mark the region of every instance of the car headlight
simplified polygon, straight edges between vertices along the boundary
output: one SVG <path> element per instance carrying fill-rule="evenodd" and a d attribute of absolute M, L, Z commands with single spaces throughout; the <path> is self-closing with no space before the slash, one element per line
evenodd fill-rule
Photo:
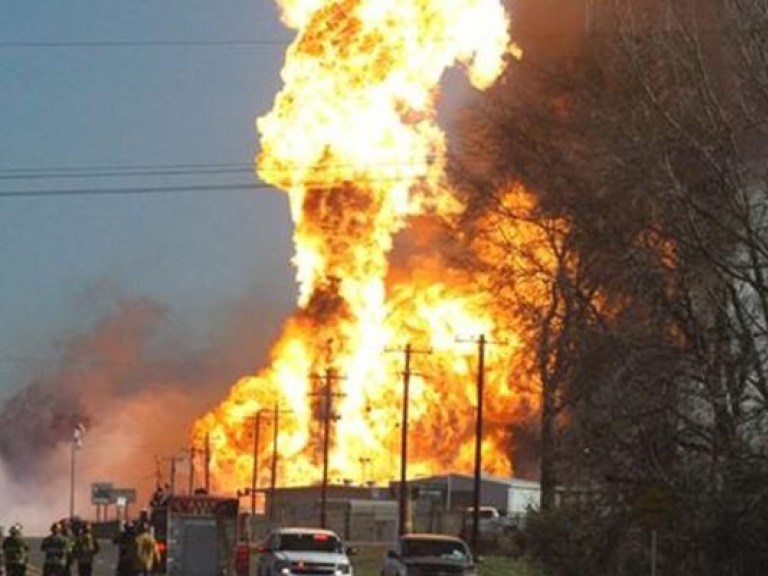
<path fill-rule="evenodd" d="M 291 563 L 284 560 L 280 560 L 274 563 L 274 568 L 277 574 L 284 576 L 290 576 L 291 572 Z"/>
<path fill-rule="evenodd" d="M 335 576 L 337 576 L 348 575 L 352 573 L 350 564 L 339 564 L 336 569 L 335 572 Z"/>

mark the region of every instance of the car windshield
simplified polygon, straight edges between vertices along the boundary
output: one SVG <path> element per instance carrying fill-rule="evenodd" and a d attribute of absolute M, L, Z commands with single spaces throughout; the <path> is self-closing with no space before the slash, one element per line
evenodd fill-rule
<path fill-rule="evenodd" d="M 406 557 L 425 556 L 448 558 L 453 558 L 458 560 L 462 560 L 468 558 L 468 552 L 465 546 L 460 542 L 445 540 L 435 540 L 407 539 L 402 541 L 401 545 L 402 555 Z"/>
<path fill-rule="evenodd" d="M 319 533 L 292 533 L 279 535 L 277 549 L 283 551 L 306 551 L 329 552 L 337 552 L 341 550 L 341 544 L 337 538 L 331 535 Z"/>

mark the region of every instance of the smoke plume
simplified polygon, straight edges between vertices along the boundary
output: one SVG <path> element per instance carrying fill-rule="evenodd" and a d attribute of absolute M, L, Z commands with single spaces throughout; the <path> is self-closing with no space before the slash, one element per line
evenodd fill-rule
<path fill-rule="evenodd" d="M 261 360 L 269 336 L 253 325 L 233 320 L 244 316 L 259 317 L 257 304 L 242 302 L 237 307 L 240 313 L 225 314 L 227 321 L 213 329 L 212 340 L 220 343 L 205 350 L 190 349 L 164 307 L 148 298 L 132 298 L 115 303 L 110 311 L 88 332 L 70 337 L 62 345 L 55 366 L 44 370 L 5 402 L 0 410 L 0 526 L 20 522 L 32 533 L 43 532 L 51 521 L 69 515 L 73 431 L 79 423 L 85 427 L 81 448 L 75 450 L 75 513 L 91 519 L 95 515 L 89 499 L 91 482 L 110 482 L 117 487 L 138 489 L 138 499 L 134 511 L 144 506 L 156 482 L 169 482 L 170 456 L 178 456 L 176 481 L 181 489 L 187 490 L 189 460 L 186 448 L 191 424 L 221 393 L 219 387 L 250 368 L 252 362 Z"/>

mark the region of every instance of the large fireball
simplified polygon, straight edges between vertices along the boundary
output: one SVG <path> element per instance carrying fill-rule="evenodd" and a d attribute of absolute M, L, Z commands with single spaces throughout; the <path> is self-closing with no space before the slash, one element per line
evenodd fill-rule
<path fill-rule="evenodd" d="M 474 280 L 440 256 L 441 227 L 429 224 L 458 214 L 463 208 L 444 180 L 445 136 L 436 123 L 435 103 L 441 78 L 449 67 L 462 66 L 477 89 L 488 87 L 503 70 L 511 50 L 509 20 L 499 0 L 281 0 L 283 23 L 297 31 L 282 72 L 284 84 L 271 112 L 257 121 L 262 152 L 257 161 L 258 176 L 288 193 L 295 230 L 295 264 L 299 286 L 299 305 L 272 349 L 270 365 L 257 375 L 239 380 L 221 405 L 195 423 L 194 438 L 211 442 L 211 470 L 218 490 L 232 490 L 249 484 L 253 464 L 252 415 L 280 406 L 278 485 L 319 483 L 322 471 L 322 419 L 328 415 L 321 394 L 325 385 L 333 386 L 330 480 L 384 481 L 398 477 L 403 354 L 395 352 L 408 344 L 431 353 L 412 358 L 409 475 L 473 470 L 477 348 L 459 340 L 483 335 L 506 342 L 486 359 L 487 407 L 482 457 L 486 473 L 511 474 L 508 422 L 529 400 L 516 392 L 515 332 L 500 326 L 491 295 L 477 292 Z M 266 415 L 259 454 L 259 482 L 267 481 L 270 473 L 272 420 Z M 393 260 L 395 241 L 407 244 L 397 259 Z"/>

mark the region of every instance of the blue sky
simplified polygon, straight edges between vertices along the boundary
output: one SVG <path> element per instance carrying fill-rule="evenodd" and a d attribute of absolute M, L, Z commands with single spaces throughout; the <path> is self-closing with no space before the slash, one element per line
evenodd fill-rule
<path fill-rule="evenodd" d="M 93 324 L 114 299 L 145 295 L 167 306 L 172 319 L 192 341 L 206 341 L 228 307 L 242 299 L 259 298 L 266 332 L 274 332 L 295 301 L 290 239 L 291 227 L 286 196 L 271 190 L 181 192 L 141 194 L 2 197 L 3 192 L 213 186 L 257 182 L 248 170 L 258 146 L 253 120 L 268 110 L 280 85 L 279 71 L 289 32 L 280 25 L 275 4 L 267 0 L 133 0 L 126 2 L 95 0 L 58 1 L 0 0 L 0 327 L 0 397 L 22 385 L 41 364 L 54 359 L 57 342 Z M 164 170 L 179 166 L 180 175 L 126 175 L 126 171 L 149 167 Z M 89 178 L 67 178 L 61 168 L 88 169 Z M 92 177 L 93 169 L 108 168 L 110 177 Z M 200 174 L 203 164 L 227 173 Z"/>

